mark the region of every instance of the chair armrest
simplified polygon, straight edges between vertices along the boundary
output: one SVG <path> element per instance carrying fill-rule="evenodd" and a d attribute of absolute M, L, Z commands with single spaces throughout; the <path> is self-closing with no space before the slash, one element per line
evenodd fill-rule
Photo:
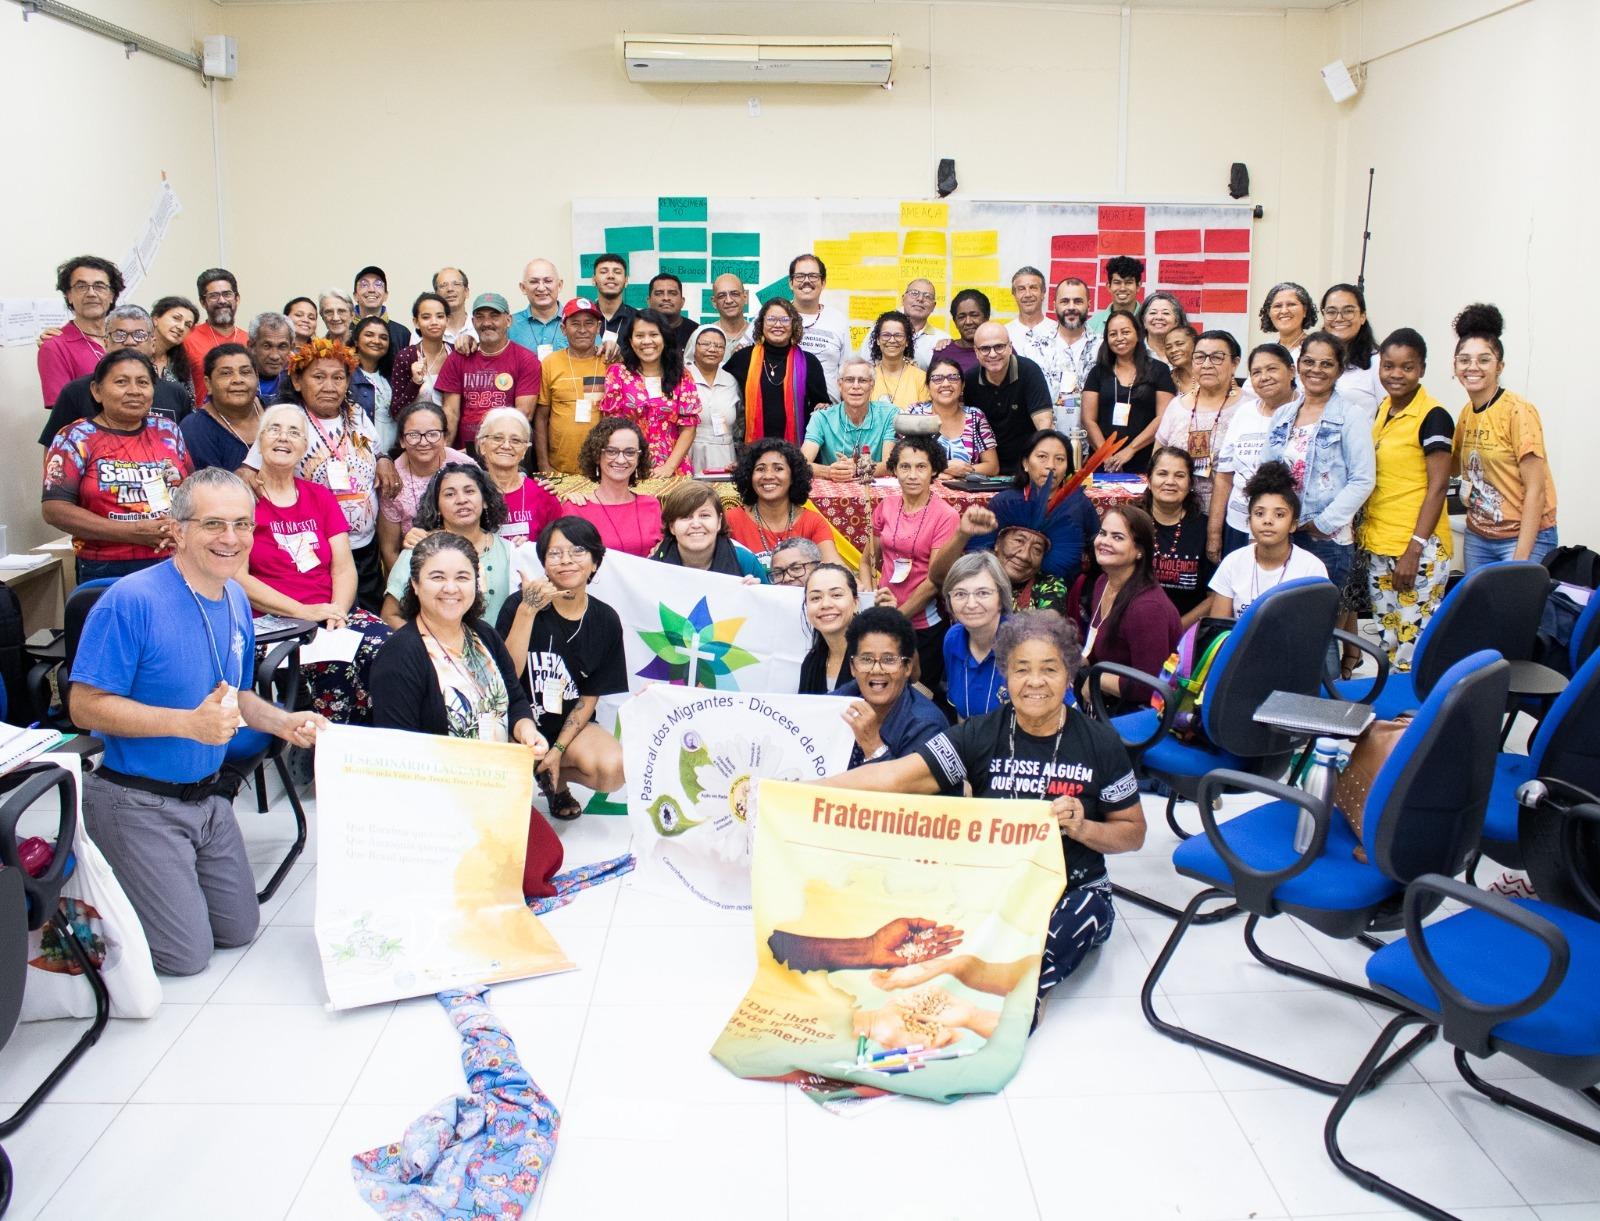
<path fill-rule="evenodd" d="M 61 886 L 70 875 L 77 827 L 76 787 L 72 773 L 56 764 L 34 762 L 6 776 L 7 781 L 21 781 L 10 788 L 0 806 L 0 864 L 18 869 L 23 878 L 23 886 L 29 902 L 29 928 L 37 929 L 47 922 L 55 910 Z M 59 810 L 53 859 L 46 871 L 38 877 L 30 876 L 20 863 L 17 836 L 17 824 L 29 809 L 52 789 L 58 790 Z"/>
<path fill-rule="evenodd" d="M 1600 823 L 1600 798 L 1578 786 L 1554 777 L 1538 777 L 1519 786 L 1516 795 L 1519 805 L 1528 808 L 1541 808 L 1559 816 Z"/>
<path fill-rule="evenodd" d="M 1344 692 L 1339 686 L 1340 680 L 1331 660 L 1324 675 L 1324 687 L 1332 697 L 1358 703 L 1371 704 L 1375 702 L 1385 687 L 1391 668 L 1387 653 L 1358 634 L 1335 628 L 1333 634 L 1334 640 L 1352 645 L 1375 659 L 1378 669 L 1377 675 L 1372 679 L 1370 689 L 1362 696 Z"/>
<path fill-rule="evenodd" d="M 270 702 L 279 702 L 273 683 L 280 671 L 285 674 L 283 707 L 292 710 L 297 699 L 300 685 L 300 669 L 298 655 L 301 648 L 315 637 L 319 625 L 313 623 L 301 634 L 277 642 L 266 654 L 256 670 L 256 689 L 261 698 Z"/>
<path fill-rule="evenodd" d="M 1250 912 L 1268 915 L 1277 913 L 1272 896 L 1277 887 L 1308 869 L 1323 852 L 1329 832 L 1332 806 L 1303 789 L 1244 772 L 1218 768 L 1202 778 L 1196 795 L 1205 833 L 1232 875 L 1234 893 L 1239 906 Z M 1290 865 L 1278 870 L 1261 870 L 1245 862 L 1227 843 L 1215 818 L 1214 801 L 1223 789 L 1250 791 L 1291 803 L 1311 814 L 1315 824 L 1312 839 L 1306 851 Z"/>
<path fill-rule="evenodd" d="M 1509 899 L 1439 874 L 1425 874 L 1408 885 L 1402 911 L 1408 944 L 1424 975 L 1440 1002 L 1439 1020 L 1447 1041 L 1473 1055 L 1485 1057 L 1491 1054 L 1490 1035 L 1494 1027 L 1538 1009 L 1553 996 L 1565 978 L 1570 961 L 1570 949 L 1564 935 L 1551 921 L 1512 903 Z M 1437 963 L 1428 944 L 1422 919 L 1434 905 L 1428 901 L 1429 896 L 1450 899 L 1510 924 L 1542 943 L 1549 952 L 1549 963 L 1539 985 L 1518 1001 L 1496 1004 L 1476 1000 L 1457 988 Z"/>
<path fill-rule="evenodd" d="M 1113 675 L 1151 688 L 1162 697 L 1163 702 L 1157 730 L 1146 740 L 1137 743 L 1122 741 L 1136 762 L 1140 756 L 1169 732 L 1177 713 L 1178 694 L 1171 685 L 1152 675 L 1121 663 L 1100 662 L 1092 664 L 1084 673 L 1085 685 L 1094 719 L 1115 728 L 1095 677 L 1100 674 Z"/>

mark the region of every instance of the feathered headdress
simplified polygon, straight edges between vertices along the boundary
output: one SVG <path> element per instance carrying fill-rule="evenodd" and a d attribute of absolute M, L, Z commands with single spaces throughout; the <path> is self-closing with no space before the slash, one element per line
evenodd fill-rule
<path fill-rule="evenodd" d="M 1104 461 L 1127 444 L 1127 439 L 1112 434 L 1084 463 L 1081 469 L 1055 487 L 1053 475 L 1040 487 L 1029 484 L 1020 490 L 1008 490 L 994 496 L 988 506 L 996 517 L 997 527 L 993 533 L 973 541 L 976 547 L 992 550 L 1000 534 L 1011 529 L 1025 529 L 1041 536 L 1046 540 L 1046 551 L 1040 567 L 1041 574 L 1058 576 L 1079 566 L 1084 539 L 1065 506 L 1068 500 Z"/>
<path fill-rule="evenodd" d="M 347 370 L 353 370 L 358 360 L 354 350 L 340 341 L 322 337 L 315 337 L 297 348 L 289 357 L 289 367 L 292 373 L 300 373 L 317 359 L 335 359 L 344 364 Z"/>

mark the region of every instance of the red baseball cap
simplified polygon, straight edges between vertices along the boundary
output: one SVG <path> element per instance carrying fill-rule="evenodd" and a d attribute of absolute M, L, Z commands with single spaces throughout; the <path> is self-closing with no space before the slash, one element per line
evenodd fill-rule
<path fill-rule="evenodd" d="M 603 320 L 603 316 L 594 301 L 583 297 L 575 297 L 566 303 L 562 310 L 562 316 L 563 322 L 577 313 L 584 312 L 592 314 L 598 319 Z"/>

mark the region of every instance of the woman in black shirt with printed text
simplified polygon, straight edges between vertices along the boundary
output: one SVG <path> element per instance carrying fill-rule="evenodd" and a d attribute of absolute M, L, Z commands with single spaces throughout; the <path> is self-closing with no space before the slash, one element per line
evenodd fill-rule
<path fill-rule="evenodd" d="M 1161 446 L 1152 455 L 1146 492 L 1136 503 L 1152 517 L 1156 532 L 1154 561 L 1157 580 L 1180 613 L 1185 630 L 1203 616 L 1210 599 L 1209 580 L 1216 567 L 1206 554 L 1207 520 L 1202 511 L 1194 479 L 1194 459 L 1185 447 Z"/>

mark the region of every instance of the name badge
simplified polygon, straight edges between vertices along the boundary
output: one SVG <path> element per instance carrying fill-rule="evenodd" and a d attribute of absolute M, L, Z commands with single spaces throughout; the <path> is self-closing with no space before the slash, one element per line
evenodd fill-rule
<path fill-rule="evenodd" d="M 1111 423 L 1115 426 L 1127 426 L 1130 417 L 1131 407 L 1131 401 L 1124 401 L 1118 400 L 1115 404 Z"/>
<path fill-rule="evenodd" d="M 541 702 L 544 712 L 548 714 L 557 714 L 562 711 L 564 704 L 563 688 L 564 684 L 558 679 L 546 682 L 541 691 Z"/>
<path fill-rule="evenodd" d="M 171 508 L 171 494 L 163 472 L 156 472 L 146 479 L 143 484 L 146 503 L 153 514 L 166 514 Z"/>
<path fill-rule="evenodd" d="M 727 426 L 725 421 L 721 415 L 714 415 L 712 419 L 712 432 L 715 437 L 722 437 L 726 435 L 727 431 Z"/>
<path fill-rule="evenodd" d="M 293 557 L 297 570 L 302 573 L 310 571 L 318 567 L 318 559 L 313 546 L 308 539 L 302 538 L 299 543 L 293 550 Z"/>
<path fill-rule="evenodd" d="M 617 345 L 619 341 L 618 332 L 610 330 L 603 332 L 602 345 Z"/>
<path fill-rule="evenodd" d="M 890 578 L 890 584 L 898 584 L 907 580 L 910 574 L 912 563 L 909 557 L 900 557 L 895 560 Z"/>
<path fill-rule="evenodd" d="M 336 493 L 349 493 L 353 488 L 349 470 L 345 461 L 337 458 L 330 458 L 323 466 L 328 488 Z"/>
<path fill-rule="evenodd" d="M 576 400 L 574 411 L 574 422 L 582 424 L 591 423 L 594 401 L 593 395 L 584 395 Z"/>
<path fill-rule="evenodd" d="M 537 348 L 537 355 L 541 362 L 547 360 L 550 356 L 553 350 L 553 345 L 547 344 L 540 344 Z"/>
<path fill-rule="evenodd" d="M 507 740 L 503 718 L 492 714 L 482 714 L 478 720 L 478 737 L 479 741 L 495 742 Z"/>

